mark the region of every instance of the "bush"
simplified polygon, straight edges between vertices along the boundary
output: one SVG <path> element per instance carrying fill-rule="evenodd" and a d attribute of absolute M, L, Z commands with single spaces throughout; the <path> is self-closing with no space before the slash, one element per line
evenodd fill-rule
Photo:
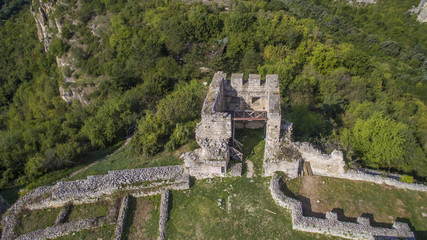
<path fill-rule="evenodd" d="M 395 57 L 399 55 L 401 47 L 400 47 L 399 43 L 398 43 L 394 41 L 388 40 L 389 41 L 382 42 L 380 45 L 382 51 L 386 54 L 390 56 Z"/>
<path fill-rule="evenodd" d="M 401 179 L 399 180 L 406 183 L 413 183 L 414 181 L 414 180 L 413 176 L 406 175 L 402 175 Z"/>

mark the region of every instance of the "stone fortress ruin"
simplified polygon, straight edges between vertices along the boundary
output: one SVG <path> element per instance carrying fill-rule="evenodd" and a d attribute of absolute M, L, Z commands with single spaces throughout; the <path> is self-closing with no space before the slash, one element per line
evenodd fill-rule
<path fill-rule="evenodd" d="M 166 227 L 169 211 L 169 190 L 179 191 L 191 188 L 190 177 L 203 178 L 241 176 L 244 157 L 240 150 L 242 146 L 235 138 L 235 128 L 265 128 L 265 147 L 263 161 L 263 176 L 271 176 L 270 191 L 272 198 L 277 205 L 289 210 L 294 230 L 331 235 L 351 239 L 415 239 L 412 231 L 406 223 L 396 222 L 389 228 L 371 226 L 370 219 L 363 217 L 357 218 L 357 222 L 347 222 L 339 220 L 336 213 L 327 212 L 325 218 L 303 216 L 302 202 L 285 195 L 282 189 L 286 184 L 277 172 L 283 172 L 288 179 L 303 175 L 318 175 L 385 184 L 400 188 L 427 192 L 427 186 L 419 184 L 408 184 L 373 171 L 367 173 L 356 170 L 344 169 L 345 164 L 342 152 L 336 150 L 329 154 L 322 153 L 308 143 L 293 142 L 291 138 L 292 130 L 292 123 L 283 121 L 281 115 L 279 84 L 278 75 L 267 75 L 264 82 L 259 75 L 251 74 L 246 81 L 241 74 L 232 74 L 229 80 L 224 72 L 217 72 L 213 78 L 203 105 L 201 121 L 196 128 L 196 140 L 200 148 L 182 155 L 184 165 L 110 171 L 105 175 L 89 176 L 83 180 L 60 182 L 53 185 L 36 188 L 21 198 L 7 210 L 2 220 L 2 240 L 17 239 L 51 239 L 88 229 L 97 229 L 103 225 L 115 225 L 114 238 L 121 240 L 128 210 L 129 197 L 135 198 L 161 194 L 158 239 L 166 239 Z M 62 208 L 53 226 L 22 234 L 17 231 L 20 213 L 24 210 L 34 210 L 55 208 Z M 112 203 L 107 216 L 99 218 L 90 218 L 74 221 L 66 221 L 70 206 L 96 202 L 101 199 L 110 199 Z"/>
<path fill-rule="evenodd" d="M 201 122 L 196 126 L 196 138 L 197 142 L 201 148 L 189 153 L 184 154 L 185 167 L 191 175 L 197 178 L 220 176 L 226 176 L 226 173 L 230 166 L 230 160 L 242 160 L 242 154 L 240 151 L 241 144 L 235 138 L 235 129 L 244 127 L 251 128 L 265 127 L 265 133 L 266 139 L 278 141 L 280 137 L 281 122 L 280 103 L 279 84 L 278 75 L 267 75 L 265 81 L 261 81 L 261 75 L 250 74 L 248 80 L 243 80 L 243 74 L 232 74 L 230 80 L 227 80 L 227 75 L 222 72 L 217 72 L 214 76 L 209 88 L 202 110 Z"/>

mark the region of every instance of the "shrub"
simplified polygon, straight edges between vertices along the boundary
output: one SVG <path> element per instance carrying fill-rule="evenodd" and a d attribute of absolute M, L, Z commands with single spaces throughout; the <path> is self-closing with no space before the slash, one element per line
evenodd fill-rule
<path fill-rule="evenodd" d="M 399 180 L 406 183 L 413 183 L 414 181 L 414 180 L 413 176 L 406 175 L 402 175 L 401 179 Z"/>

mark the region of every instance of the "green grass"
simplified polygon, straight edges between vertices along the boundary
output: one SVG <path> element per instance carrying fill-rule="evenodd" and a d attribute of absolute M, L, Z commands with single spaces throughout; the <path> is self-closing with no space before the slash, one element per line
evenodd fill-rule
<path fill-rule="evenodd" d="M 262 168 L 263 158 L 265 146 L 265 142 L 263 139 L 264 131 L 263 127 L 259 129 L 236 129 L 235 134 L 237 140 L 243 144 L 242 151 L 244 159 L 249 160 L 253 163 L 254 167 L 255 175 L 256 173 L 259 177 L 262 173 Z"/>
<path fill-rule="evenodd" d="M 173 191 L 171 197 L 172 201 L 169 221 L 167 224 L 167 235 L 168 239 L 305 239 L 337 239 L 328 236 L 318 235 L 292 230 L 291 216 L 290 212 L 276 205 L 271 196 L 269 190 L 269 178 L 263 178 L 259 177 L 250 179 L 240 177 L 236 178 L 213 179 L 212 182 L 205 180 L 196 181 L 194 186 L 188 190 L 182 191 Z M 227 210 L 227 197 L 231 195 L 232 211 Z M 217 205 L 218 199 L 223 199 L 223 210 Z"/>
<path fill-rule="evenodd" d="M 176 154 L 165 152 L 163 152 L 151 157 L 139 156 L 133 153 L 129 145 L 127 145 L 106 159 L 83 171 L 68 180 L 72 180 L 83 179 L 90 175 L 94 175 L 105 174 L 109 172 L 107 171 L 114 170 L 142 168 L 162 166 L 182 164 L 182 160 L 180 160 Z"/>
<path fill-rule="evenodd" d="M 103 239 L 105 240 L 114 239 L 115 234 L 114 236 L 115 225 L 104 225 L 99 228 L 86 230 L 83 230 L 79 232 L 74 232 L 62 237 L 56 238 L 58 240 L 96 240 Z"/>
<path fill-rule="evenodd" d="M 134 240 L 145 239 L 157 239 L 158 235 L 159 210 L 160 200 L 160 195 L 156 195 L 158 196 L 154 196 L 139 198 L 138 199 L 132 198 L 130 199 L 127 218 L 123 233 L 124 239 Z"/>
<path fill-rule="evenodd" d="M 422 216 L 422 213 L 427 213 L 427 193 L 423 192 L 399 189 L 385 185 L 381 185 L 362 181 L 355 181 L 325 177 L 318 177 L 317 185 L 311 186 L 316 189 L 317 194 L 316 199 L 320 201 L 317 205 L 324 212 L 337 208 L 343 210 L 346 217 L 356 218 L 365 213 L 372 214 L 375 222 L 390 224 L 397 220 L 409 223 L 416 235 L 417 239 L 427 239 L 427 223 L 426 218 Z M 299 195 L 303 185 L 301 177 L 290 181 L 287 185 L 290 191 L 296 195 Z M 312 204 L 315 199 L 311 199 Z"/>
<path fill-rule="evenodd" d="M 107 216 L 111 203 L 111 202 L 103 200 L 102 200 L 95 203 L 76 205 L 72 206 L 72 208 L 68 217 L 68 222 L 80 220 L 90 218 Z"/>
<path fill-rule="evenodd" d="M 17 186 L 10 188 L 6 189 L 2 189 L 0 192 L 1 196 L 10 204 L 14 204 L 19 197 L 18 193 L 20 189 L 30 190 L 38 187 L 48 185 L 59 181 L 65 178 L 74 172 L 103 157 L 114 152 L 116 150 L 125 142 L 122 140 L 113 145 L 108 147 L 104 149 L 94 151 L 87 154 L 78 161 L 79 165 L 69 168 L 50 172 L 41 176 L 25 186 Z"/>
<path fill-rule="evenodd" d="M 26 186 L 27 189 L 33 189 L 37 187 L 46 185 L 57 182 L 66 177 L 72 173 L 101 158 L 116 151 L 124 142 L 124 140 L 122 140 L 113 145 L 103 149 L 90 152 L 79 160 L 78 159 L 79 165 L 66 169 L 59 170 L 48 173 L 38 178 L 34 181 Z"/>
<path fill-rule="evenodd" d="M 58 215 L 61 209 L 62 208 L 50 208 L 52 209 L 34 210 L 32 211 L 24 210 L 19 214 L 18 219 L 19 224 L 17 230 L 18 235 L 20 235 L 40 229 L 43 229 L 50 226 L 53 226 Z"/>

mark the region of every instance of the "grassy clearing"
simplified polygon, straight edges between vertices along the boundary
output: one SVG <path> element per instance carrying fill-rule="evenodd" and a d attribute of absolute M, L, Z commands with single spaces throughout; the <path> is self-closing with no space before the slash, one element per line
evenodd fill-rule
<path fill-rule="evenodd" d="M 111 202 L 103 200 L 94 203 L 77 205 L 73 206 L 68 217 L 68 222 L 80 220 L 90 218 L 107 216 L 108 214 L 109 209 L 111 205 Z"/>
<path fill-rule="evenodd" d="M 269 178 L 263 178 L 259 177 L 250 179 L 240 177 L 238 178 L 213 179 L 212 182 L 205 180 L 196 181 L 195 185 L 191 189 L 184 191 L 173 191 L 171 196 L 172 200 L 170 218 L 167 224 L 167 237 L 170 239 L 338 239 L 335 238 L 296 231 L 292 230 L 291 216 L 289 212 L 275 204 L 271 196 L 268 188 L 269 184 Z M 227 202 L 228 196 L 231 196 L 232 211 L 227 211 Z M 223 199 L 221 209 L 218 205 L 218 199 Z"/>
<path fill-rule="evenodd" d="M 114 239 L 115 234 L 114 236 L 115 225 L 104 225 L 99 228 L 95 229 L 83 230 L 79 232 L 76 232 L 68 234 L 68 235 L 57 238 L 55 239 L 60 240 L 77 240 L 75 239 L 84 240 L 107 240 Z"/>
<path fill-rule="evenodd" d="M 132 198 L 130 199 L 128 213 L 124 230 L 123 235 L 125 239 L 133 240 L 146 239 L 157 239 L 158 235 L 159 209 L 160 199 L 160 195 L 156 195 L 158 196 L 154 196 L 139 198 L 138 199 Z"/>
<path fill-rule="evenodd" d="M 11 205 L 16 202 L 19 197 L 18 191 L 22 188 L 26 188 L 24 189 L 30 190 L 42 186 L 48 185 L 59 181 L 65 178 L 74 172 L 107 155 L 112 153 L 119 148 L 125 142 L 122 140 L 113 145 L 103 149 L 91 152 L 86 155 L 78 161 L 79 165 L 69 168 L 50 172 L 38 178 L 25 186 L 17 186 L 12 188 L 6 189 L 2 189 L 0 192 L 1 196 Z"/>
<path fill-rule="evenodd" d="M 290 191 L 298 198 L 302 200 L 308 199 L 312 212 L 323 213 L 334 210 L 343 215 L 342 218 L 349 218 L 354 220 L 362 214 L 369 217 L 381 226 L 386 226 L 390 227 L 392 222 L 397 220 L 409 223 L 416 235 L 417 239 L 427 239 L 427 223 L 426 218 L 422 216 L 422 213 L 427 214 L 427 193 L 415 191 L 394 188 L 389 186 L 360 181 L 355 181 L 333 178 L 316 176 L 308 178 L 299 178 L 292 180 L 287 184 Z"/>
<path fill-rule="evenodd" d="M 50 209 L 37 210 L 29 211 L 25 210 L 20 213 L 18 219 L 19 224 L 17 230 L 18 235 L 20 235 L 40 229 L 43 229 L 50 226 L 54 226 L 56 218 L 60 212 L 61 208 L 52 208 Z"/>
<path fill-rule="evenodd" d="M 263 139 L 264 131 L 263 127 L 259 129 L 236 129 L 235 135 L 237 140 L 243 144 L 242 151 L 244 160 L 250 160 L 254 165 L 255 174 L 261 177 L 262 171 L 262 164 L 265 146 L 265 142 Z"/>
<path fill-rule="evenodd" d="M 174 153 L 164 152 L 151 157 L 139 156 L 133 153 L 129 145 L 127 145 L 106 159 L 83 171 L 68 180 L 72 180 L 83 179 L 90 175 L 106 174 L 108 171 L 113 170 L 140 168 L 163 166 L 171 165 L 182 164 L 182 160 L 179 159 Z"/>

